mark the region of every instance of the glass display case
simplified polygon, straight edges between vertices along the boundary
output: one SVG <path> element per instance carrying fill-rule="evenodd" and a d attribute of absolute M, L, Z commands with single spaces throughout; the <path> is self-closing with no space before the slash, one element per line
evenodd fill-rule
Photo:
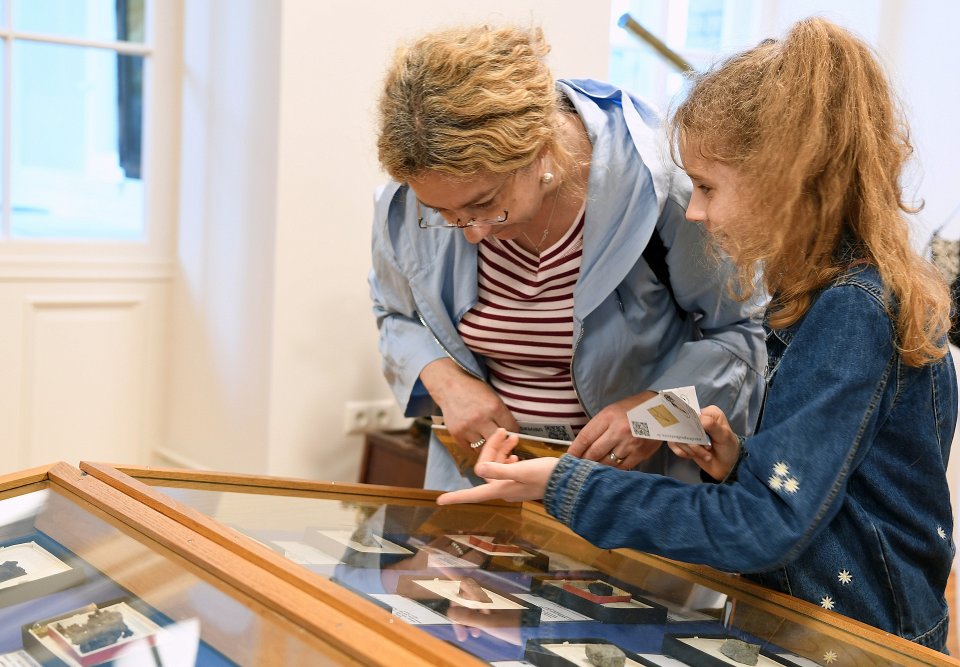
<path fill-rule="evenodd" d="M 145 468 L 119 468 L 83 462 L 80 467 L 91 478 L 228 553 L 269 580 L 283 583 L 364 629 L 358 636 L 339 636 L 332 624 L 313 617 L 313 609 L 293 607 L 279 613 L 350 658 L 369 664 L 407 664 L 403 651 L 433 665 L 491 664 L 497 666 L 641 665 L 659 667 L 734 665 L 960 665 L 959 661 L 794 598 L 773 592 L 731 575 L 628 550 L 602 550 L 591 545 L 548 516 L 539 503 L 435 506 L 435 492 L 403 488 Z"/>
<path fill-rule="evenodd" d="M 125 493 L 63 463 L 0 477 L 0 665 L 92 666 L 97 665 L 302 665 L 433 664 L 430 659 L 384 633 L 371 634 L 366 618 L 362 622 L 331 607 L 320 598 L 255 566 L 242 556 Z"/>

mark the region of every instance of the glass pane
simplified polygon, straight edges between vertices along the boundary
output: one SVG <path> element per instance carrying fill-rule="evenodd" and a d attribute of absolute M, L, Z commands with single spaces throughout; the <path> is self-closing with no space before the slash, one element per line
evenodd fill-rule
<path fill-rule="evenodd" d="M 55 486 L 0 501 L 0 665 L 185 665 L 218 666 L 266 664 L 282 647 L 289 664 L 334 665 L 326 649 L 288 622 L 218 580 L 207 578 L 193 565 L 126 527 L 122 528 Z"/>
<path fill-rule="evenodd" d="M 814 618 L 816 608 L 800 613 L 766 602 L 732 576 L 703 569 L 703 576 L 630 550 L 607 551 L 593 546 L 531 509 L 467 505 L 438 508 L 431 500 L 289 489 L 276 486 L 250 491 L 250 486 L 142 479 L 173 498 L 246 535 L 299 566 L 305 582 L 318 575 L 374 602 L 404 621 L 491 664 L 587 665 L 587 645 L 614 645 L 629 665 L 732 664 L 720 655 L 719 647 L 731 638 L 760 648 L 760 666 L 826 664 L 839 658 L 849 665 L 895 665 L 900 661 L 883 657 L 884 646 Z"/>
<path fill-rule="evenodd" d="M 12 236 L 20 238 L 93 239 L 136 240 L 144 237 L 143 188 L 141 177 L 142 57 L 120 55 L 104 50 L 17 41 L 14 47 L 12 152 L 11 156 Z"/>
<path fill-rule="evenodd" d="M 142 43 L 144 39 L 145 0 L 3 0 L 14 3 L 13 26 L 15 30 L 100 41 L 126 41 Z"/>
<path fill-rule="evenodd" d="M 714 51 L 720 47 L 722 39 L 724 0 L 690 0 L 688 8 L 688 18 L 686 36 L 686 47 L 693 49 L 702 49 Z"/>

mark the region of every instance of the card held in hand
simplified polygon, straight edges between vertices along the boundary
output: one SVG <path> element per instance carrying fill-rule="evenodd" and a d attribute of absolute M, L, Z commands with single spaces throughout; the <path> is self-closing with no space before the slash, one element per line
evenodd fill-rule
<path fill-rule="evenodd" d="M 709 445 L 710 441 L 701 424 L 699 416 L 700 409 L 694 385 L 659 391 L 655 396 L 628 411 L 627 415 L 634 437 L 675 442 L 691 445 Z"/>

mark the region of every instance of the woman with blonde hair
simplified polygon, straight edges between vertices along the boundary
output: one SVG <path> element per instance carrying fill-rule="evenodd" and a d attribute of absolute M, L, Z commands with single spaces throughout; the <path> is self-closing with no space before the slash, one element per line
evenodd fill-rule
<path fill-rule="evenodd" d="M 957 412 L 957 382 L 945 339 L 949 326 L 949 292 L 938 272 L 912 249 L 904 213 L 914 212 L 904 201 L 899 179 L 911 149 L 904 121 L 877 60 L 865 44 L 840 27 L 819 18 L 798 22 L 783 41 L 767 41 L 699 77 L 671 120 L 674 144 L 695 187 L 686 215 L 709 230 L 719 251 L 733 257 L 740 279 L 733 282 L 744 297 L 759 267 L 772 298 L 767 311 L 768 391 L 757 434 L 743 439 L 715 405 L 702 410 L 701 421 L 712 442 L 709 448 L 669 443 L 675 454 L 695 460 L 717 483 L 689 487 L 661 477 L 620 472 L 573 458 L 510 463 L 511 440 L 502 431 L 491 437 L 476 470 L 489 484 L 440 497 L 442 504 L 500 497 L 515 500 L 544 496 L 549 512 L 601 547 L 629 547 L 741 573 L 756 581 L 937 650 L 944 650 L 949 620 L 944 593 L 954 554 L 953 523 L 946 468 Z"/>
<path fill-rule="evenodd" d="M 761 402 L 765 359 L 757 305 L 737 303 L 722 288 L 733 267 L 706 257 L 705 233 L 682 217 L 690 192 L 689 180 L 670 160 L 653 110 L 620 89 L 591 80 L 555 81 L 545 62 L 548 48 L 540 29 L 478 26 L 435 32 L 399 49 L 387 74 L 379 105 L 379 159 L 393 180 L 378 192 L 373 233 L 373 268 L 370 279 L 385 374 L 407 416 L 430 414 L 438 408 L 461 447 L 478 449 L 498 428 L 574 439 L 570 454 L 624 469 L 640 468 L 698 482 L 697 466 L 675 457 L 658 442 L 632 436 L 625 412 L 660 389 L 695 385 L 701 398 L 721 405 L 743 432 L 752 430 Z M 433 438 L 430 445 L 425 487 L 441 489 L 464 488 L 480 481 L 459 475 L 448 452 Z"/>

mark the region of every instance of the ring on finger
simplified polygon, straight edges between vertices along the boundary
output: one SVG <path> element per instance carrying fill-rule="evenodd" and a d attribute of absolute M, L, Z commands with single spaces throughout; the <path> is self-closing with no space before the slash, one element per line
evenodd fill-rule
<path fill-rule="evenodd" d="M 612 451 L 609 454 L 608 458 L 613 461 L 615 465 L 618 465 L 624 461 L 625 457 L 622 458 L 618 456 Z"/>
<path fill-rule="evenodd" d="M 485 438 L 482 437 L 476 441 L 468 443 L 471 449 L 477 449 L 483 446 L 486 442 Z"/>

